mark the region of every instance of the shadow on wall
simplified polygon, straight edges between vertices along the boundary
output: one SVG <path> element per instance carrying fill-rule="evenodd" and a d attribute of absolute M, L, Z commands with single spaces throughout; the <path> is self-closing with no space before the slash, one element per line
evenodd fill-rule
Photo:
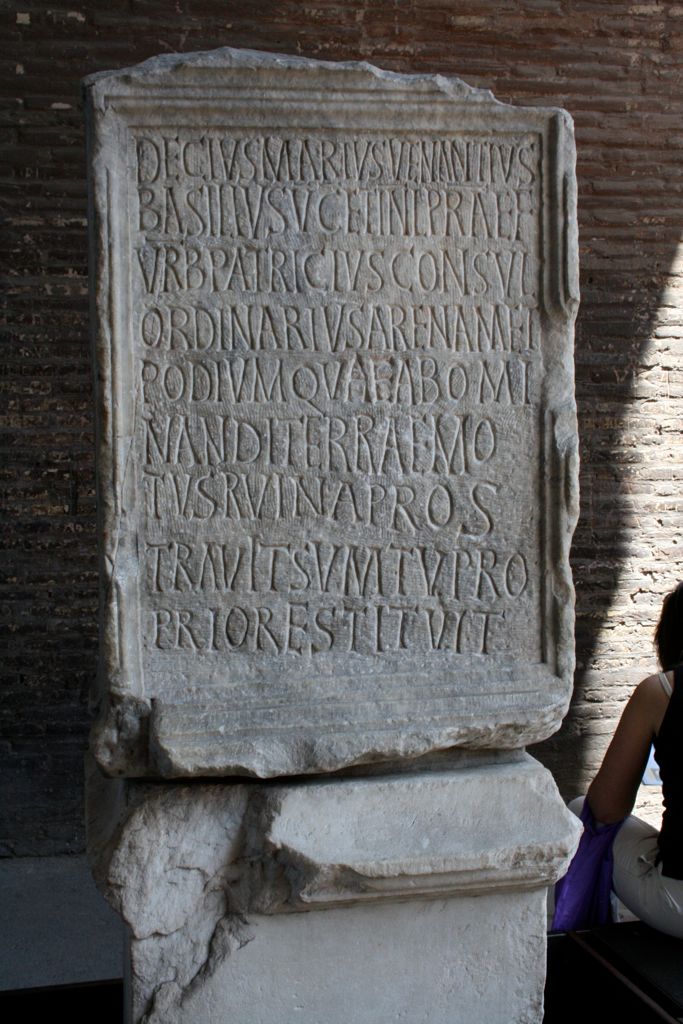
<path fill-rule="evenodd" d="M 575 690 L 570 711 L 559 733 L 532 751 L 551 768 L 565 796 L 584 792 L 597 769 L 625 701 L 641 678 L 657 668 L 652 638 L 663 596 L 681 576 L 679 490 L 683 472 L 680 436 L 683 315 L 681 276 L 683 268 L 683 185 L 680 120 L 683 103 L 682 35 L 666 36 L 680 24 L 647 17 L 639 40 L 624 35 L 621 45 L 632 48 L 620 74 L 600 83 L 602 93 L 587 110 L 585 101 L 562 100 L 575 117 L 577 135 L 582 302 L 576 330 L 576 384 L 581 450 L 581 512 L 571 552 L 577 597 Z M 602 69 L 607 74 L 610 59 L 621 61 L 627 54 L 615 47 Z"/>
<path fill-rule="evenodd" d="M 6 854 L 59 853 L 82 848 L 81 776 L 87 724 L 86 693 L 96 668 L 96 532 L 87 302 L 84 137 L 79 82 L 86 73 L 133 64 L 157 53 L 243 46 L 331 59 L 367 59 L 394 70 L 451 72 L 516 103 L 564 105 L 576 118 L 583 301 L 577 327 L 577 391 L 582 449 L 581 516 L 572 553 L 577 593 L 577 684 L 571 712 L 561 732 L 536 750 L 568 794 L 584 789 L 632 683 L 652 666 L 650 635 L 662 594 L 681 571 L 677 543 L 680 399 L 678 343 L 683 325 L 676 289 L 680 269 L 677 252 L 683 219 L 683 79 L 683 7 L 676 5 L 523 0 L 471 0 L 466 10 L 450 0 L 312 1 L 304 6 L 293 0 L 214 0 L 168 5 L 140 0 L 113 0 L 104 7 L 76 2 L 60 7 L 36 2 L 7 18 L 8 57 L 0 86 L 11 120 L 11 156 L 3 203 L 5 235 L 2 297 L 11 331 L 5 364 L 8 384 L 4 478 L 10 520 L 4 541 L 7 570 L 3 608 L 10 640 L 2 665 L 5 698 L 0 770 L 3 778 L 1 848 Z"/>

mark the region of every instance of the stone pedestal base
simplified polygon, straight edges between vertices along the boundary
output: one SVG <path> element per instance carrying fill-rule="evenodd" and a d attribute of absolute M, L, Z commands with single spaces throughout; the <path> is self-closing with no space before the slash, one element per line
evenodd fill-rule
<path fill-rule="evenodd" d="M 157 992 L 148 1022 L 181 1021 L 186 1024 L 222 1021 L 249 1024 L 389 1024 L 400 1020 L 413 1024 L 541 1022 L 545 955 L 545 894 L 539 890 L 531 893 L 425 900 L 331 909 L 323 914 L 256 916 L 240 933 L 212 973 L 181 990 L 173 981 Z"/>
<path fill-rule="evenodd" d="M 516 760 L 451 770 L 282 784 L 162 784 L 98 783 L 91 785 L 92 807 L 110 810 L 92 817 L 91 841 L 96 877 L 130 926 L 129 1022 L 152 1024 L 389 1024 L 404 1019 L 412 1024 L 541 1022 L 545 964 L 545 889 L 565 868 L 579 836 L 576 819 L 565 809 L 549 774 L 532 758 L 522 754 Z"/>

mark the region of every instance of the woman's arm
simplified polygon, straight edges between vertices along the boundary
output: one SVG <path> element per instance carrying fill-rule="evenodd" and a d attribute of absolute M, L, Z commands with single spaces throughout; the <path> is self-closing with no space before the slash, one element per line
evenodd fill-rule
<path fill-rule="evenodd" d="M 595 819 L 604 823 L 617 822 L 629 814 L 633 807 L 648 757 L 650 746 L 659 728 L 668 703 L 668 698 L 664 692 L 657 676 L 650 676 L 641 682 L 627 703 L 599 771 L 588 791 L 587 798 Z"/>

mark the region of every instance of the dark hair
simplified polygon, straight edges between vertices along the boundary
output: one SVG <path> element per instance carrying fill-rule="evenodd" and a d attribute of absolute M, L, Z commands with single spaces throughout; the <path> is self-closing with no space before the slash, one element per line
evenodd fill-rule
<path fill-rule="evenodd" d="M 654 641 L 660 665 L 665 672 L 683 661 L 683 581 L 664 597 L 659 621 L 655 630 Z"/>

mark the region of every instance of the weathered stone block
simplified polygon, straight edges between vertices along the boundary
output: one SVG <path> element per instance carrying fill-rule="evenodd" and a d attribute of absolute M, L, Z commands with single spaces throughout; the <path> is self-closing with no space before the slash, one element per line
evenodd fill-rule
<path fill-rule="evenodd" d="M 572 329 L 577 297 L 572 127 L 561 110 L 509 107 L 451 77 L 391 74 L 366 65 L 341 65 L 224 49 L 211 54 L 166 57 L 86 82 L 90 123 L 104 583 L 101 715 L 93 743 L 99 762 L 108 773 L 167 776 L 314 773 L 386 758 L 409 758 L 446 746 L 518 747 L 556 730 L 568 702 L 573 664 L 573 600 L 567 550 L 577 511 Z"/>
<path fill-rule="evenodd" d="M 119 811 L 104 829 L 92 829 L 90 846 L 101 886 L 130 926 L 129 1021 L 165 1024 L 208 1024 L 234 1018 L 242 1024 L 331 1024 L 352 1020 L 364 1024 L 387 1024 L 403 1014 L 422 1022 L 485 1020 L 494 1024 L 540 1020 L 545 962 L 545 889 L 564 869 L 578 839 L 579 824 L 559 799 L 551 775 L 528 755 L 510 755 L 510 761 L 449 771 L 287 784 L 157 783 L 99 780 L 110 792 L 119 791 Z M 94 802 L 97 815 L 107 803 L 100 792 Z"/>

